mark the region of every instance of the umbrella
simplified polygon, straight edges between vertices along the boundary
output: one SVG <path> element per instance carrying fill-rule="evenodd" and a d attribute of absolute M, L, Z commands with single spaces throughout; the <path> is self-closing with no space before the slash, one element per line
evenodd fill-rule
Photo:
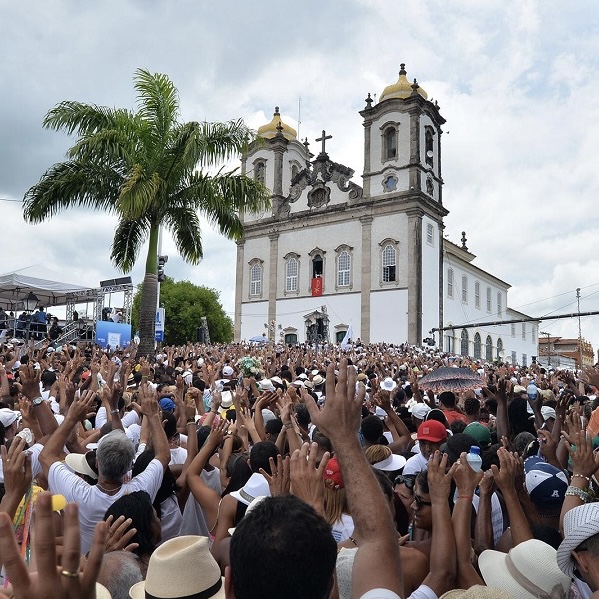
<path fill-rule="evenodd" d="M 267 343 L 268 341 L 268 339 L 264 336 L 254 336 L 249 339 L 249 342 L 254 343 Z"/>
<path fill-rule="evenodd" d="M 486 384 L 482 377 L 476 372 L 468 368 L 440 367 L 421 378 L 418 382 L 419 389 L 430 390 L 437 394 L 446 391 L 451 391 L 455 393 L 459 393 L 477 388 L 484 387 Z"/>

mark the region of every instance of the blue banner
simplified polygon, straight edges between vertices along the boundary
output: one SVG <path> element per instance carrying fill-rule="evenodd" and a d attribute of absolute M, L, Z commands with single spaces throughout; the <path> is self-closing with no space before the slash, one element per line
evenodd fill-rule
<path fill-rule="evenodd" d="M 116 323 L 109 321 L 96 321 L 96 343 L 103 347 L 112 349 L 119 348 L 123 348 L 129 345 L 131 341 L 131 325 L 123 323 Z"/>

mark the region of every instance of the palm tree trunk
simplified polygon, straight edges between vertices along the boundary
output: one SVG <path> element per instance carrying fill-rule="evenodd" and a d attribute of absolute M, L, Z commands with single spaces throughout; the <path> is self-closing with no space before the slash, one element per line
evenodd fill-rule
<path fill-rule="evenodd" d="M 140 344 L 138 351 L 138 355 L 148 356 L 154 353 L 155 341 L 155 327 L 157 303 L 158 282 L 157 275 L 157 265 L 158 235 L 159 229 L 158 225 L 152 225 L 150 230 L 148 254 L 146 261 L 146 270 L 142 288 L 140 307 L 140 317 L 139 322 Z"/>

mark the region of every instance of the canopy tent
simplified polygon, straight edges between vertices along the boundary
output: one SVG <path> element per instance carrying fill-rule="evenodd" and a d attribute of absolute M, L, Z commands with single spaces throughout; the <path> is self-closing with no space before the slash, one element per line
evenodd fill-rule
<path fill-rule="evenodd" d="M 0 304 L 7 310 L 18 310 L 23 309 L 23 299 L 31 292 L 36 295 L 39 301 L 39 306 L 46 306 L 67 305 L 67 294 L 84 291 L 88 288 L 78 285 L 60 282 L 58 274 L 40 265 L 33 265 L 13 272 L 0 275 Z"/>

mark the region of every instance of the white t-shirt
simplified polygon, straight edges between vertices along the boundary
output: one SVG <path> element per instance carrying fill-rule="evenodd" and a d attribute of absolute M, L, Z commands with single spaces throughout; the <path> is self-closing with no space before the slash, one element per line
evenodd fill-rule
<path fill-rule="evenodd" d="M 139 424 L 139 418 L 134 409 L 130 411 L 125 413 L 121 419 L 121 423 L 125 429 L 130 426 L 134 424 Z M 102 405 L 98 410 L 96 414 L 95 429 L 100 429 L 107 421 L 107 417 L 106 408 Z"/>
<path fill-rule="evenodd" d="M 50 467 L 48 475 L 49 487 L 53 493 L 63 495 L 68 502 L 76 502 L 79 507 L 79 516 L 81 536 L 81 553 L 86 554 L 90 549 L 96 524 L 102 520 L 107 509 L 118 499 L 125 494 L 142 490 L 148 493 L 153 502 L 162 482 L 163 474 L 163 465 L 157 459 L 153 459 L 148 465 L 145 470 L 128 482 L 123 484 L 116 494 L 110 495 L 105 494 L 96 486 L 90 485 L 74 473 L 62 462 L 54 462 Z"/>
<path fill-rule="evenodd" d="M 428 465 L 428 460 L 421 454 L 423 453 L 418 453 L 407 460 L 407 461 L 402 472 L 403 475 L 408 475 L 417 474 L 426 469 Z"/>
<path fill-rule="evenodd" d="M 184 464 L 187 458 L 188 453 L 187 450 L 181 447 L 173 447 L 175 448 L 170 448 L 171 458 L 169 465 Z"/>
<path fill-rule="evenodd" d="M 179 536 L 182 522 L 182 514 L 175 495 L 171 495 L 160 504 L 161 514 L 161 530 L 162 534 L 161 539 L 161 544 L 175 537 Z"/>
<path fill-rule="evenodd" d="M 378 589 L 373 589 L 362 595 L 360 599 L 400 599 L 399 595 L 387 589 L 380 588 Z M 438 599 L 438 597 L 434 591 L 429 587 L 423 584 L 418 587 L 407 599 Z"/>
<path fill-rule="evenodd" d="M 339 543 L 344 541 L 348 539 L 353 533 L 354 529 L 354 525 L 353 518 L 348 514 L 342 514 L 340 519 L 332 525 L 332 534 L 336 542 Z"/>

